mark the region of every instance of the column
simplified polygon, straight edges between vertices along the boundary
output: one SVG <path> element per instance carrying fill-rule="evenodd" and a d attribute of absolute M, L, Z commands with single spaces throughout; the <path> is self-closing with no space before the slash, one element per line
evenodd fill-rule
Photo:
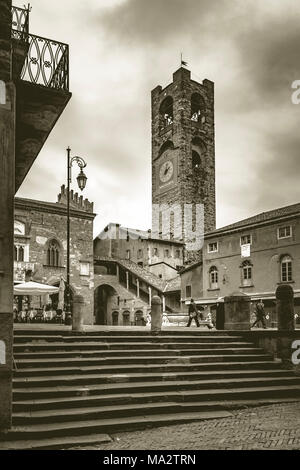
<path fill-rule="evenodd" d="M 126 287 L 128 291 L 129 289 L 129 273 L 130 272 L 126 271 Z"/>
<path fill-rule="evenodd" d="M 137 287 L 137 298 L 141 297 L 140 296 L 140 284 L 139 279 L 136 279 Z"/>
<path fill-rule="evenodd" d="M 14 227 L 15 159 L 15 137 L 16 133 L 15 124 L 16 119 L 15 110 L 16 95 L 15 86 L 12 80 L 11 73 L 11 0 L 0 0 L 0 81 L 1 85 L 0 114 L 0 232 L 0 398 L 0 430 L 11 428 L 12 400 L 12 353 L 13 331 L 13 257 Z"/>
<path fill-rule="evenodd" d="M 148 288 L 149 294 L 149 306 L 151 306 L 152 296 L 152 291 L 151 287 Z"/>
<path fill-rule="evenodd" d="M 162 302 L 163 308 L 163 313 L 165 313 L 166 309 L 166 300 L 164 295 L 162 298 L 163 304 Z"/>

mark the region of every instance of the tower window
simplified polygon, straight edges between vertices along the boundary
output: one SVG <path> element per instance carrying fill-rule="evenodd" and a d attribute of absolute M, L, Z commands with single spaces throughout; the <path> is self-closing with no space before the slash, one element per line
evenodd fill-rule
<path fill-rule="evenodd" d="M 218 273 L 218 269 L 214 266 L 212 266 L 209 271 L 209 278 L 210 288 L 213 289 L 218 289 L 218 282 L 219 278 Z"/>
<path fill-rule="evenodd" d="M 55 240 L 51 240 L 48 246 L 47 255 L 47 265 L 50 266 L 55 267 L 59 267 L 60 265 L 60 247 L 57 241 Z"/>
<path fill-rule="evenodd" d="M 143 250 L 139 249 L 138 252 L 138 259 L 142 259 L 143 257 Z"/>
<path fill-rule="evenodd" d="M 154 248 L 153 251 L 153 256 L 158 257 L 159 256 L 158 249 L 159 248 Z"/>
<path fill-rule="evenodd" d="M 201 167 L 201 158 L 199 154 L 195 151 L 192 151 L 192 164 L 193 170 L 198 169 Z"/>
<path fill-rule="evenodd" d="M 186 286 L 186 298 L 191 298 L 191 286 L 189 285 L 190 286 Z"/>
<path fill-rule="evenodd" d="M 172 124 L 173 124 L 173 100 L 169 95 L 162 103 L 160 107 L 160 116 L 161 128 L 164 128 Z"/>
<path fill-rule="evenodd" d="M 126 252 L 126 257 L 129 261 L 131 258 L 131 252 L 132 251 L 128 250 Z"/>
<path fill-rule="evenodd" d="M 284 256 L 281 261 L 281 281 L 284 282 L 292 282 L 292 260 L 290 256 Z"/>
<path fill-rule="evenodd" d="M 196 93 L 194 93 L 191 98 L 191 119 L 192 121 L 201 123 L 205 121 L 204 112 L 205 106 L 204 101 L 200 94 Z"/>

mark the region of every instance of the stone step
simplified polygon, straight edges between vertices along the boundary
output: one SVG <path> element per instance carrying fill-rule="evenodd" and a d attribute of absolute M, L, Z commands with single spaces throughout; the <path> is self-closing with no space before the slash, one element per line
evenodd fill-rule
<path fill-rule="evenodd" d="M 71 350 L 76 348 L 78 350 L 86 350 L 93 349 L 106 351 L 141 350 L 181 350 L 216 349 L 239 348 L 248 348 L 255 349 L 255 345 L 250 342 L 229 342 L 183 343 L 176 342 L 176 343 L 155 342 L 115 343 L 104 342 L 90 343 L 86 342 L 74 343 L 67 343 L 63 342 L 59 343 L 43 342 L 45 341 L 37 342 L 19 344 L 13 348 L 15 352 L 30 351 L 42 351 L 47 350 L 50 352 L 54 350 Z"/>
<path fill-rule="evenodd" d="M 40 336 L 38 335 L 47 336 L 76 336 L 81 337 L 86 335 L 91 336 L 100 336 L 111 337 L 116 336 L 127 337 L 138 336 L 145 337 L 143 336 L 153 337 L 153 336 L 149 328 L 133 329 L 129 326 L 127 331 L 125 327 L 120 328 L 114 327 L 104 330 L 94 330 L 95 326 L 91 331 L 87 326 L 85 332 L 74 332 L 68 327 L 61 326 L 47 329 L 38 327 L 37 324 L 35 328 L 29 329 L 15 325 L 14 330 L 14 337 L 21 336 Z M 193 328 L 172 327 L 162 330 L 158 337 L 179 336 L 181 337 L 186 336 L 227 336 L 242 337 L 243 333 L 237 331 L 207 330 L 208 329 Z"/>
<path fill-rule="evenodd" d="M 216 343 L 214 344 L 195 344 L 189 345 L 185 348 L 181 344 L 177 344 L 177 348 L 171 344 L 163 344 L 163 343 L 144 345 L 142 343 L 134 345 L 129 345 L 125 343 L 120 343 L 119 346 L 114 346 L 103 343 L 72 343 L 68 344 L 61 342 L 63 343 L 30 343 L 19 345 L 15 345 L 13 349 L 15 354 L 20 353 L 37 352 L 46 352 L 48 353 L 60 351 L 70 352 L 79 351 L 94 352 L 98 351 L 107 354 L 124 355 L 122 354 L 131 355 L 141 354 L 153 351 L 161 351 L 162 353 L 175 352 L 173 351 L 184 352 L 192 353 L 192 351 L 201 351 L 213 350 L 222 351 L 231 350 L 242 352 L 255 351 L 261 352 L 262 348 L 257 348 L 251 343 L 241 343 L 230 345 L 230 343 L 224 345 Z"/>
<path fill-rule="evenodd" d="M 219 353 L 196 355 L 185 355 L 175 354 L 167 356 L 156 355 L 119 357 L 103 357 L 103 352 L 90 352 L 74 351 L 72 352 L 48 353 L 40 354 L 24 353 L 21 355 L 13 355 L 17 361 L 17 367 L 45 367 L 47 364 L 53 367 L 58 367 L 63 365 L 67 366 L 72 362 L 76 362 L 82 365 L 89 365 L 93 364 L 102 365 L 111 365 L 146 364 L 181 364 L 213 362 L 233 362 L 270 361 L 274 358 L 269 354 L 255 353 L 241 355 L 238 351 L 233 354 L 225 354 Z"/>
<path fill-rule="evenodd" d="M 59 438 L 55 437 L 35 440 L 28 440 L 6 441 L 1 441 L 1 433 L 0 436 L 0 450 L 44 450 L 67 449 L 80 447 L 85 446 L 85 447 L 103 444 L 111 442 L 113 440 L 106 434 L 99 434 L 72 436 L 66 436 L 68 437 L 60 436 Z"/>
<path fill-rule="evenodd" d="M 15 336 L 14 340 L 14 344 L 30 343 L 39 341 L 50 342 L 59 342 L 63 341 L 67 343 L 76 342 L 92 342 L 119 343 L 148 343 L 187 343 L 196 342 L 202 343 L 235 342 L 244 343 L 243 337 L 224 335 L 183 335 L 182 337 L 178 335 L 173 336 L 169 335 L 169 336 L 164 335 L 154 336 L 147 335 L 138 337 L 139 336 L 99 336 L 83 335 L 78 336 L 47 335 L 23 335 Z"/>
<path fill-rule="evenodd" d="M 14 412 L 50 410 L 57 410 L 69 408 L 79 408 L 97 406 L 111 406 L 128 405 L 152 403 L 177 402 L 175 403 L 190 402 L 204 402 L 208 404 L 215 401 L 219 401 L 226 402 L 236 400 L 240 401 L 262 399 L 277 399 L 300 398 L 299 385 L 293 386 L 280 386 L 256 387 L 235 388 L 227 389 L 189 390 L 161 392 L 155 392 L 123 394 L 106 394 L 102 393 L 98 395 L 96 393 L 92 395 L 84 394 L 82 389 L 78 390 L 81 395 L 75 394 L 72 396 L 58 396 L 45 398 L 41 397 L 35 397 L 33 401 L 31 395 L 27 401 L 28 394 L 15 398 L 13 406 Z"/>
<path fill-rule="evenodd" d="M 126 404 L 124 405 L 116 404 L 109 406 L 86 406 L 74 408 L 65 408 L 44 410 L 32 411 L 21 411 L 13 413 L 13 426 L 24 426 L 37 424 L 60 423 L 71 421 L 82 421 L 96 419 L 102 419 L 148 415 L 198 412 L 203 411 L 216 411 L 243 407 L 248 406 L 257 406 L 257 401 L 235 400 L 230 401 L 201 401 L 189 402 L 169 401 L 154 403 L 148 403 Z M 269 398 L 259 403 L 272 403 L 284 400 L 283 399 Z"/>
<path fill-rule="evenodd" d="M 172 372 L 206 371 L 233 370 L 237 370 L 241 368 L 244 370 L 266 370 L 264 369 L 280 370 L 280 365 L 274 361 L 233 362 L 195 363 L 189 363 L 185 361 L 183 364 L 122 364 L 104 366 L 101 362 L 98 366 L 98 360 L 83 361 L 89 365 L 82 365 L 82 358 L 70 358 L 64 366 L 64 360 L 58 363 L 57 367 L 53 367 L 53 361 L 49 360 L 45 360 L 41 362 L 33 362 L 33 360 L 22 360 L 16 361 L 17 368 L 14 372 L 15 377 L 29 377 L 50 375 L 81 374 L 86 372 L 100 374 L 123 373 L 138 373 L 161 372 L 165 373 Z"/>
<path fill-rule="evenodd" d="M 113 419 L 104 419 L 85 421 L 76 421 L 64 423 L 44 424 L 37 424 L 25 426 L 21 426 L 13 427 L 5 436 L 6 441 L 35 439 L 56 438 L 61 437 L 87 435 L 97 433 L 109 432 L 126 430 L 143 429 L 146 427 L 158 426 L 202 420 L 217 419 L 231 417 L 231 412 L 221 410 L 219 411 L 209 411 L 194 413 L 180 413 L 160 415 L 124 417 L 120 417 Z M 6 445 L 2 441 L 2 446 Z"/>
<path fill-rule="evenodd" d="M 14 371 L 13 376 L 15 382 L 20 382 L 25 378 L 29 380 L 32 378 L 43 378 L 52 376 L 56 376 L 58 380 L 62 377 L 71 376 L 75 378 L 78 376 L 84 377 L 97 375 L 107 381 L 111 381 L 113 377 L 123 376 L 130 380 L 136 380 L 139 378 L 146 381 L 150 376 L 157 377 L 167 376 L 165 375 L 176 376 L 174 375 L 183 376 L 181 375 L 193 376 L 197 374 L 211 375 L 218 375 L 222 374 L 226 375 L 233 374 L 258 374 L 271 373 L 283 375 L 286 374 L 292 374 L 292 372 L 287 370 L 282 370 L 278 367 L 269 368 L 262 363 L 256 363 L 260 368 L 249 367 L 242 369 L 224 367 L 224 362 L 221 367 L 207 368 L 189 366 L 177 367 L 175 366 L 167 368 L 159 367 L 148 367 L 148 369 L 144 367 L 135 369 L 133 368 L 108 368 L 101 368 L 93 366 L 77 367 L 66 367 L 56 368 L 52 367 L 46 368 L 35 368 L 19 369 Z"/>
<path fill-rule="evenodd" d="M 238 387 L 243 388 L 248 387 L 281 386 L 298 385 L 300 392 L 300 377 L 296 377 L 244 378 L 233 378 L 213 380 L 177 381 L 148 382 L 144 383 L 119 383 L 103 384 L 77 385 L 57 385 L 38 387 L 26 387 L 14 388 L 13 393 L 13 401 L 24 400 L 24 399 L 33 400 L 36 398 L 42 398 L 76 396 L 84 396 L 93 395 L 101 393 L 112 394 L 128 394 L 154 392 L 162 392 L 174 391 L 215 389 L 215 390 Z"/>
<path fill-rule="evenodd" d="M 246 371 L 242 370 L 232 371 L 221 371 L 211 372 L 207 371 L 189 372 L 177 372 L 159 373 L 155 374 L 153 373 L 125 374 L 116 373 L 114 374 L 100 374 L 96 372 L 93 375 L 88 373 L 79 375 L 60 375 L 25 377 L 16 377 L 12 380 L 14 389 L 28 387 L 40 387 L 55 385 L 55 386 L 64 385 L 75 385 L 82 384 L 86 385 L 95 384 L 103 384 L 136 382 L 143 383 L 151 381 L 173 381 L 186 380 L 193 381 L 209 379 L 209 380 L 239 378 L 251 378 L 286 377 L 295 377 L 292 371 L 276 370 L 260 370 Z"/>

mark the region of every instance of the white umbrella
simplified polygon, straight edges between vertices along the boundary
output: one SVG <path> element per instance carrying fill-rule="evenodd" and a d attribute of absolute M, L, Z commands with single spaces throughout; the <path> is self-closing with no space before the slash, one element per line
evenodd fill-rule
<path fill-rule="evenodd" d="M 23 283 L 18 285 L 14 286 L 14 295 L 25 295 L 38 296 L 46 294 L 54 294 L 59 292 L 59 288 L 57 287 L 51 286 L 30 281 L 30 282 Z"/>

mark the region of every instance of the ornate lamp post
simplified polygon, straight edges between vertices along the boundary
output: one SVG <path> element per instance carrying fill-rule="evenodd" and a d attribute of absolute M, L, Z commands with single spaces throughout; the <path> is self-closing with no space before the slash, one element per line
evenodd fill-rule
<path fill-rule="evenodd" d="M 76 162 L 80 168 L 80 172 L 77 178 L 78 186 L 81 191 L 86 187 L 87 178 L 83 171 L 86 166 L 86 162 L 82 158 L 78 156 L 71 157 L 71 150 L 69 146 L 67 149 L 67 172 L 68 176 L 67 193 L 67 271 L 66 294 L 67 299 L 66 302 L 66 308 L 65 325 L 71 325 L 72 321 L 72 317 L 70 301 L 70 185 L 72 181 L 72 176 L 71 171 L 73 163 Z"/>

